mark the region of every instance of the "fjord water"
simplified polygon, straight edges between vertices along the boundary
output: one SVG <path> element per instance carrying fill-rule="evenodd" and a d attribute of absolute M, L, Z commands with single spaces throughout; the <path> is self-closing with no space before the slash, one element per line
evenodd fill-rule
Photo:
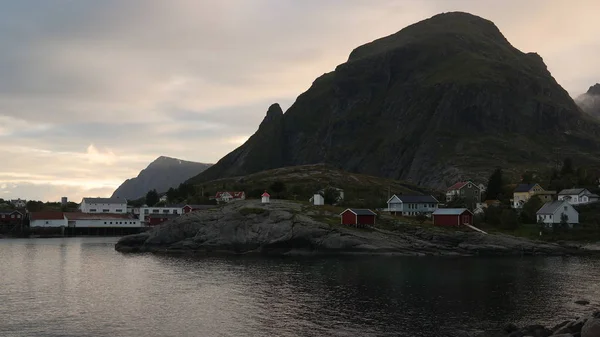
<path fill-rule="evenodd" d="M 201 258 L 166 257 L 151 255 L 124 255 L 114 251 L 115 238 L 67 238 L 63 239 L 2 239 L 0 245 L 0 336 L 344 336 L 440 336 L 457 329 L 485 328 L 504 322 L 528 323 L 533 322 L 551 323 L 576 316 L 589 310 L 573 303 L 576 299 L 587 298 L 596 306 L 600 297 L 600 260 L 574 257 L 539 258 L 416 258 L 392 257 L 296 258 L 221 257 Z"/>

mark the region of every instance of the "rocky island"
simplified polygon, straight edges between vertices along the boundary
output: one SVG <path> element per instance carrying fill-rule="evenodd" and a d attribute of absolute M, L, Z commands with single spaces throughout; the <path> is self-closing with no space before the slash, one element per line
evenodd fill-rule
<path fill-rule="evenodd" d="M 231 203 L 212 209 L 195 212 L 181 216 L 143 233 L 123 237 L 116 245 L 116 250 L 122 252 L 146 252 L 163 253 L 295 255 L 318 254 L 361 254 L 419 256 L 508 256 L 585 254 L 594 251 L 582 246 L 562 245 L 498 234 L 485 234 L 453 228 L 439 228 L 403 223 L 398 219 L 392 229 L 347 227 L 339 224 L 339 215 L 332 211 L 291 201 L 277 200 L 262 205 L 259 200 L 245 200 Z"/>

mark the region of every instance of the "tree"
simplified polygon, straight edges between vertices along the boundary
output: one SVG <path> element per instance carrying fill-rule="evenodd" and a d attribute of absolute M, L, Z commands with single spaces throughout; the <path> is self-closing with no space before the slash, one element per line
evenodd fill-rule
<path fill-rule="evenodd" d="M 533 196 L 524 204 L 521 213 L 521 219 L 523 223 L 530 224 L 535 224 L 537 221 L 537 212 L 544 204 L 542 200 L 537 196 Z"/>
<path fill-rule="evenodd" d="M 323 192 L 323 197 L 326 204 L 332 205 L 336 203 L 337 203 L 340 198 L 340 193 L 337 189 L 333 188 L 326 188 Z"/>
<path fill-rule="evenodd" d="M 521 183 L 526 184 L 530 184 L 537 183 L 536 178 L 535 180 L 536 176 L 535 173 L 531 171 L 525 171 L 522 176 Z"/>
<path fill-rule="evenodd" d="M 517 213 L 514 210 L 510 209 L 504 209 L 501 214 L 500 217 L 500 224 L 502 228 L 507 229 L 514 229 L 518 228 L 519 224 L 519 221 Z"/>
<path fill-rule="evenodd" d="M 27 201 L 26 206 L 27 211 L 32 212 L 38 212 L 43 210 L 44 208 L 44 203 L 40 201 L 33 201 L 29 200 L 31 201 Z"/>
<path fill-rule="evenodd" d="M 279 195 L 283 192 L 285 191 L 286 187 L 284 183 L 280 181 L 275 181 L 270 185 L 270 189 L 274 194 Z"/>
<path fill-rule="evenodd" d="M 148 191 L 148 192 L 146 196 L 146 205 L 151 206 L 153 206 L 158 203 L 159 199 L 159 196 L 156 190 L 155 189 Z"/>
<path fill-rule="evenodd" d="M 176 190 L 175 189 L 171 187 L 166 193 L 167 197 L 167 199 L 169 202 L 173 202 L 178 199 L 178 194 Z"/>
<path fill-rule="evenodd" d="M 568 215 L 566 213 L 562 213 L 560 219 L 560 225 L 561 229 L 565 230 L 569 227 L 568 222 Z"/>
<path fill-rule="evenodd" d="M 573 165 L 572 159 L 568 158 L 565 158 L 563 162 L 563 165 L 561 171 L 561 176 L 572 174 L 575 172 Z"/>
<path fill-rule="evenodd" d="M 492 200 L 499 199 L 499 194 L 501 196 L 504 183 L 503 182 L 503 173 L 501 168 L 497 168 L 489 178 L 487 187 L 486 192 L 486 200 Z"/>

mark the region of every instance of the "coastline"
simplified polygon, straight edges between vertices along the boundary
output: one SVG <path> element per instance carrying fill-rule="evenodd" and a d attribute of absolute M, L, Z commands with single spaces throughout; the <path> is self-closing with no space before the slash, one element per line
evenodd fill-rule
<path fill-rule="evenodd" d="M 254 200 L 232 203 L 213 209 L 186 214 L 143 233 L 122 237 L 115 246 L 116 251 L 124 253 L 149 252 L 159 254 L 188 255 L 242 255 L 317 256 L 352 255 L 385 256 L 545 256 L 596 255 L 600 253 L 599 245 L 586 245 L 571 243 L 558 244 L 532 240 L 501 234 L 486 234 L 442 228 L 406 226 L 394 232 L 364 228 L 355 228 L 334 224 L 306 211 L 303 205 L 286 201 L 280 201 L 264 204 Z"/>

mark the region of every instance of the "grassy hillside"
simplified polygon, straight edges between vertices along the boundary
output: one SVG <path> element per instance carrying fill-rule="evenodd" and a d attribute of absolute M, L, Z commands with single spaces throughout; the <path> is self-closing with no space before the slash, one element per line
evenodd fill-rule
<path fill-rule="evenodd" d="M 269 170 L 241 177 L 235 177 L 219 179 L 197 184 L 192 180 L 187 182 L 196 185 L 196 190 L 203 189 L 205 193 L 213 194 L 217 191 L 226 190 L 235 190 L 246 191 L 248 197 L 258 198 L 266 189 L 276 197 L 300 200 L 308 200 L 316 191 L 328 187 L 343 188 L 345 196 L 345 205 L 351 205 L 370 207 L 383 207 L 388 198 L 388 190 L 392 194 L 438 194 L 438 192 L 416 186 L 412 184 L 396 180 L 354 173 L 350 173 L 325 165 L 303 165 Z M 285 189 L 281 192 L 273 191 L 272 187 L 275 182 L 283 183 Z"/>

